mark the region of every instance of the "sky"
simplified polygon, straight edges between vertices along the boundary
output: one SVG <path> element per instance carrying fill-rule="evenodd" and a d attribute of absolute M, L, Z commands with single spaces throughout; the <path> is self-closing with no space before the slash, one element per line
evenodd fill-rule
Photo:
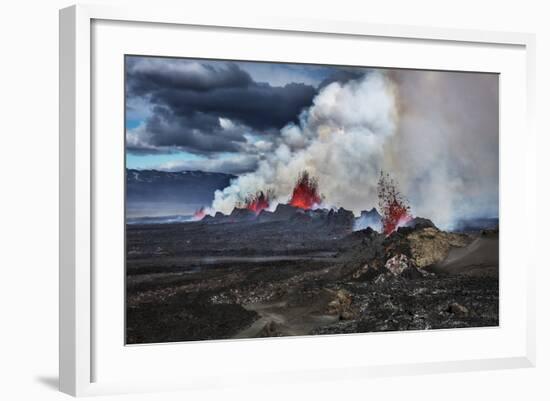
<path fill-rule="evenodd" d="M 128 168 L 174 171 L 191 170 L 230 173 L 239 176 L 229 187 L 217 192 L 211 210 L 229 213 L 236 204 L 259 190 L 271 190 L 278 202 L 285 202 L 302 170 L 306 170 L 317 178 L 328 207 L 343 206 L 356 213 L 377 205 L 376 185 L 381 171 L 388 172 L 396 181 L 418 215 L 430 217 L 442 227 L 450 227 L 461 218 L 496 217 L 499 211 L 499 78 L 498 74 L 255 62 L 126 56 L 126 144 Z"/>
<path fill-rule="evenodd" d="M 289 123 L 296 122 L 302 109 L 310 105 L 319 88 L 331 82 L 350 78 L 363 74 L 363 68 L 340 68 L 312 65 L 204 60 L 192 59 L 126 56 L 126 112 L 127 168 L 155 169 L 171 171 L 188 170 L 216 171 L 237 174 L 254 170 L 265 153 L 271 151 L 282 128 Z"/>

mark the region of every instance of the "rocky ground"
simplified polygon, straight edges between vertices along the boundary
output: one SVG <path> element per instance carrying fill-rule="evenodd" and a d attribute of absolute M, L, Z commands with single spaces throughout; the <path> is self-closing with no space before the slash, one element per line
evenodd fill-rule
<path fill-rule="evenodd" d="M 402 228 L 388 237 L 369 229 L 352 232 L 353 218 L 345 211 L 312 214 L 288 209 L 254 218 L 244 212 L 198 222 L 158 225 L 132 225 L 127 227 L 127 344 L 198 340 L 363 332 L 495 326 L 499 324 L 498 249 L 498 230 L 483 230 L 466 234 L 445 232 L 434 227 L 429 220 L 417 219 L 411 227 Z"/>

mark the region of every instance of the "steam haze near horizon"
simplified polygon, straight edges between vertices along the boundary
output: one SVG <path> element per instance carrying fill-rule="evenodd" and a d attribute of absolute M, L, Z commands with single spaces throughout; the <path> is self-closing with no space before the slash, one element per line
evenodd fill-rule
<path fill-rule="evenodd" d="M 494 74 L 368 68 L 164 58 L 131 56 L 126 58 L 126 115 L 127 167 L 141 169 L 214 171 L 238 175 L 227 188 L 216 192 L 210 211 L 230 213 L 234 206 L 248 195 L 261 190 L 273 190 L 276 202 L 286 202 L 301 171 L 306 170 L 318 179 L 325 207 L 343 207 L 355 213 L 378 206 L 376 187 L 381 169 L 395 178 L 403 195 L 409 200 L 413 215 L 430 218 L 441 228 L 450 228 L 461 218 L 498 217 L 499 157 L 498 75 Z"/>

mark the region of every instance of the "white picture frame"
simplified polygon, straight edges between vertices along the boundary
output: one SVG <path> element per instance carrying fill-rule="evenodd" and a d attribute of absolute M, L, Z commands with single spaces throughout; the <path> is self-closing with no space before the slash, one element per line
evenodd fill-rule
<path fill-rule="evenodd" d="M 513 199 L 512 190 L 507 200 L 525 208 L 521 215 L 528 226 L 533 224 L 535 211 L 526 200 L 535 196 L 535 136 L 532 126 L 535 78 L 534 73 L 534 35 L 522 33 L 492 32 L 407 26 L 379 25 L 364 22 L 303 20 L 255 16 L 239 16 L 203 15 L 188 13 L 185 9 L 169 10 L 152 7 L 115 8 L 107 6 L 79 5 L 60 10 L 60 328 L 60 390 L 74 396 L 174 389 L 203 388 L 239 384 L 239 380 L 226 380 L 223 370 L 206 374 L 200 370 L 187 372 L 185 378 L 171 377 L 133 380 L 112 375 L 107 380 L 99 379 L 97 358 L 106 362 L 105 349 L 96 328 L 103 316 L 94 305 L 94 292 L 101 281 L 94 270 L 101 259 L 94 241 L 97 234 L 96 184 L 97 157 L 105 149 L 94 141 L 93 130 L 95 116 L 92 81 L 96 67 L 94 55 L 104 41 L 93 42 L 94 23 L 101 21 L 151 24 L 165 27 L 202 27 L 206 29 L 230 29 L 243 35 L 266 32 L 329 38 L 333 35 L 342 38 L 381 38 L 388 41 L 404 40 L 448 46 L 510 48 L 519 70 L 525 72 L 524 79 L 511 80 L 515 88 L 524 95 L 518 101 L 524 108 L 513 127 L 523 127 L 521 148 L 510 140 L 501 147 L 501 182 L 523 183 L 522 198 Z M 534 272 L 536 259 L 530 243 L 524 242 L 519 245 L 528 257 L 521 267 L 525 276 L 515 281 L 521 302 L 517 313 L 518 319 L 487 334 L 487 342 L 499 330 L 505 332 L 508 326 L 515 333 L 513 337 L 506 337 L 514 351 L 509 353 L 497 349 L 491 354 L 473 353 L 466 358 L 422 361 L 411 355 L 407 362 L 398 363 L 382 358 L 373 363 L 354 360 L 329 361 L 317 367 L 299 366 L 293 369 L 262 370 L 261 366 L 255 368 L 256 372 L 244 370 L 247 374 L 240 384 L 249 380 L 274 383 L 347 377 L 359 380 L 364 377 L 422 373 L 530 367 L 535 365 L 535 337 Z M 268 352 L 281 352 L 287 345 L 314 352 L 317 345 L 309 338 L 288 340 L 248 340 L 227 343 L 223 346 L 247 352 L 259 352 L 274 344 L 276 348 Z M 147 350 L 150 360 L 161 361 L 169 346 L 152 344 Z M 519 171 L 510 174 L 508 150 L 514 147 L 522 162 Z M 197 352 L 208 353 L 209 349 L 220 348 L 219 342 L 207 342 L 200 345 Z M 323 346 L 332 347 L 341 346 L 342 336 L 329 338 Z M 480 332 L 460 331 L 455 335 L 475 338 Z M 360 334 L 343 340 L 360 344 L 363 338 Z M 510 218 L 510 223 L 502 225 L 503 231 L 520 223 Z M 433 341 L 442 341 L 449 333 L 435 336 Z M 505 99 L 512 94 L 509 90 L 500 94 Z M 419 337 L 425 333 L 411 333 L 408 338 Z M 395 334 L 377 334 L 378 338 Z M 507 197 L 509 192 L 504 191 L 500 196 Z M 408 341 L 396 336 L 396 341 Z M 132 351 L 138 359 L 140 353 Z"/>

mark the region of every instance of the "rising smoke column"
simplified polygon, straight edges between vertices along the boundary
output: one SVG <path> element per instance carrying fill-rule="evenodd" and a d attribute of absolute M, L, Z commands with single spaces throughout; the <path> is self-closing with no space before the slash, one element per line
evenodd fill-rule
<path fill-rule="evenodd" d="M 222 191 L 216 191 L 212 209 L 228 214 L 237 205 L 243 202 L 248 193 L 255 193 L 262 188 L 273 188 L 273 197 L 270 208 L 275 208 L 277 204 L 289 202 L 297 178 L 304 171 L 308 171 L 311 176 L 318 177 L 318 184 L 324 196 L 323 205 L 343 207 L 358 213 L 367 206 L 377 204 L 377 177 L 383 165 L 385 144 L 396 131 L 397 115 L 395 86 L 383 71 L 368 71 L 362 78 L 342 83 L 334 82 L 322 88 L 313 101 L 313 105 L 301 113 L 298 124 L 291 123 L 283 128 L 275 151 L 262 160 L 255 172 L 241 175 Z"/>
<path fill-rule="evenodd" d="M 407 197 L 416 215 L 429 218 L 440 228 L 451 229 L 460 218 L 498 217 L 499 175 L 498 76 L 494 74 L 432 71 L 396 70 L 387 73 L 398 88 L 399 123 L 396 134 L 386 145 L 386 169 L 399 181 L 402 191 Z"/>
<path fill-rule="evenodd" d="M 461 218 L 498 216 L 499 171 L 498 134 L 498 76 L 491 74 L 403 70 L 376 70 L 367 72 L 363 77 L 343 83 L 334 82 L 321 89 L 313 101 L 313 105 L 302 112 L 298 124 L 291 123 L 283 128 L 274 151 L 261 161 L 256 171 L 239 177 L 223 190 L 216 192 L 212 208 L 227 214 L 250 193 L 254 193 L 263 188 L 273 188 L 272 210 L 279 203 L 287 203 L 293 190 L 296 176 L 306 170 L 315 177 L 324 196 L 323 207 L 342 206 L 356 214 L 377 204 L 377 185 L 379 171 L 385 170 L 398 180 L 416 215 L 430 218 L 440 228 L 449 229 Z"/>

